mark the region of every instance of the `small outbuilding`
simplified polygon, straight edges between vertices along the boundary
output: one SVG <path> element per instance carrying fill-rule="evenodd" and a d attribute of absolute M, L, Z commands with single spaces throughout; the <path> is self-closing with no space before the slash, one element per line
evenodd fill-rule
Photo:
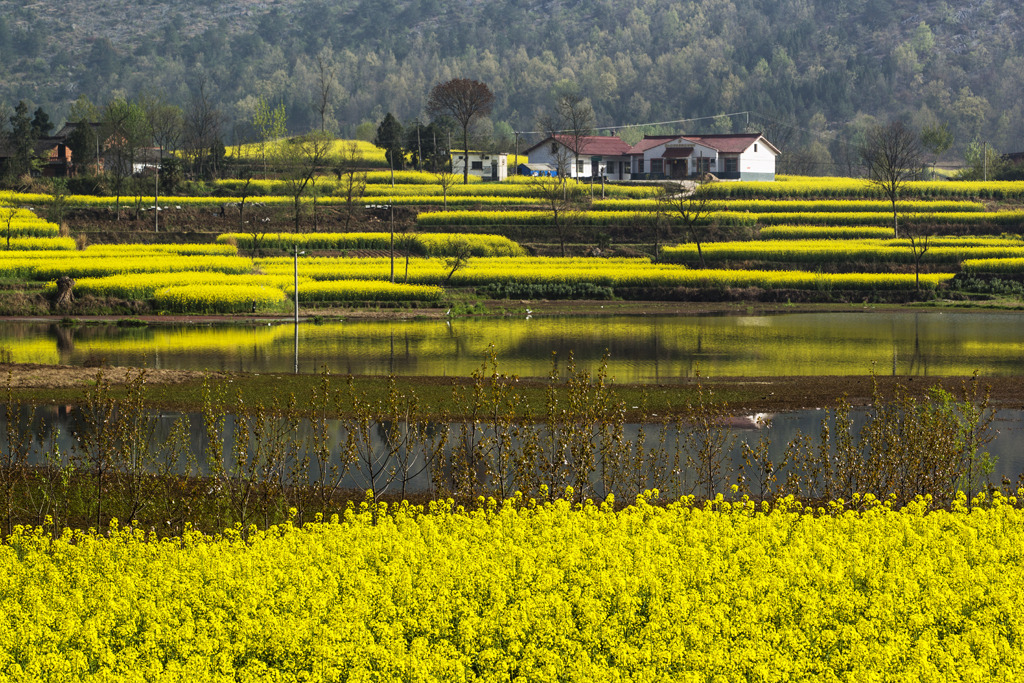
<path fill-rule="evenodd" d="M 504 181 L 508 175 L 508 153 L 483 152 L 470 150 L 468 154 L 469 160 L 469 174 L 491 181 Z M 451 150 L 451 166 L 453 174 L 460 175 L 464 173 L 465 163 L 465 151 Z"/>

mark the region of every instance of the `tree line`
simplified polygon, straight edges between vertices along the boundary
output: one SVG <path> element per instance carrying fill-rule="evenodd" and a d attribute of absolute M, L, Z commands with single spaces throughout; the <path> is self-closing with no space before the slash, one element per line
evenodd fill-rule
<path fill-rule="evenodd" d="M 769 132 L 787 152 L 784 171 L 848 174 L 867 130 L 878 122 L 900 117 L 915 127 L 947 123 L 955 138 L 948 155 L 963 156 L 973 143 L 1011 152 L 1024 132 L 1024 62 L 1020 58 L 1021 6 L 997 0 L 968 7 L 870 0 L 702 0 L 692 3 L 644 0 L 532 3 L 498 0 L 471 6 L 452 2 L 291 0 L 255 10 L 247 21 L 200 20 L 200 13 L 177 6 L 137 18 L 137 38 L 123 39 L 112 33 L 83 42 L 72 30 L 74 12 L 51 18 L 27 7 L 11 7 L 0 29 L 0 102 L 43 105 L 57 121 L 67 116 L 69 91 L 103 101 L 110 92 L 139 93 L 149 88 L 164 92 L 171 101 L 187 103 L 201 78 L 208 84 L 207 95 L 227 120 L 226 143 L 251 135 L 251 116 L 259 97 L 286 104 L 288 131 L 331 130 L 351 138 L 361 124 L 377 125 L 389 110 L 401 121 L 425 120 L 427 95 L 433 84 L 463 75 L 489 84 L 495 96 L 493 111 L 478 124 L 499 137 L 530 128 L 542 110 L 551 108 L 568 86 L 591 100 L 598 122 L 620 124 L 753 112 L 683 125 L 684 132 L 736 132 L 750 125 Z M 334 81 L 327 98 L 322 97 L 325 72 Z"/>

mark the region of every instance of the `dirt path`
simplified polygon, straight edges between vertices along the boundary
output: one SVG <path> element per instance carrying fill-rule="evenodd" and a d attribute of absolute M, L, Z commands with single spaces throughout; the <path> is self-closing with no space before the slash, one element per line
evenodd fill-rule
<path fill-rule="evenodd" d="M 867 405 L 871 399 L 874 385 L 870 376 L 812 376 L 808 377 L 734 377 L 703 380 L 704 386 L 711 389 L 735 411 L 769 412 L 830 407 L 843 397 L 853 405 Z M 148 386 L 181 387 L 172 391 L 157 392 L 165 397 L 179 397 L 187 403 L 194 401 L 203 380 L 211 377 L 228 379 L 239 390 L 261 397 L 268 391 L 296 391 L 304 394 L 321 381 L 317 375 L 257 374 L 145 369 L 145 381 Z M 106 382 L 117 386 L 141 371 L 136 368 L 112 367 L 95 368 L 22 364 L 0 365 L 0 384 L 8 380 L 13 390 L 41 391 L 50 398 L 54 390 L 74 401 L 84 387 L 92 386 L 100 372 Z M 632 402 L 642 395 L 657 410 L 673 412 L 690 398 L 695 383 L 665 385 L 614 385 L 614 389 L 625 400 Z M 881 397 L 890 398 L 898 385 L 916 395 L 923 395 L 937 384 L 958 397 L 971 378 L 910 377 L 877 377 L 876 381 Z M 1024 377 L 989 377 L 979 379 L 980 394 L 989 389 L 993 408 L 1024 409 Z M 443 401 L 449 386 L 468 383 L 468 378 L 402 377 L 402 384 Z M 524 393 L 542 395 L 546 384 L 538 381 L 522 382 Z M 361 376 L 357 381 L 375 383 L 377 378 Z M 340 383 L 345 379 L 339 376 L 334 379 Z M 639 414 L 632 419 L 644 419 Z"/>
<path fill-rule="evenodd" d="M 94 383 L 98 373 L 102 372 L 103 379 L 111 384 L 124 384 L 130 376 L 136 376 L 142 371 L 137 368 L 113 367 L 94 368 L 71 366 L 59 366 L 28 364 L 1 364 L 0 369 L 0 384 L 9 378 L 11 388 L 55 389 L 76 388 L 89 385 Z M 199 371 L 146 369 L 145 374 L 146 382 L 153 384 L 180 384 L 201 380 L 205 377 L 219 374 Z"/>

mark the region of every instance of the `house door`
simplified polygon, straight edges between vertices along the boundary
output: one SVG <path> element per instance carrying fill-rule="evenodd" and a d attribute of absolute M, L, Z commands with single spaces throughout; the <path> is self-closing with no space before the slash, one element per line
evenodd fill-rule
<path fill-rule="evenodd" d="M 684 159 L 674 160 L 669 161 L 668 175 L 673 178 L 679 179 L 688 176 L 688 160 Z"/>

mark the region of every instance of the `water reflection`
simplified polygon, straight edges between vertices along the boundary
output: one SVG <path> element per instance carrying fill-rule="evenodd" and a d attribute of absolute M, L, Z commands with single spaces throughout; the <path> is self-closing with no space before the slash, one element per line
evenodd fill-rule
<path fill-rule="evenodd" d="M 813 409 L 778 413 L 738 416 L 730 421 L 730 447 L 725 461 L 730 472 L 738 472 L 743 468 L 742 445 L 755 446 L 764 435 L 770 440 L 769 453 L 773 462 L 781 462 L 787 445 L 802 435 L 808 437 L 813 448 L 819 445 L 823 411 Z M 168 449 L 174 449 L 179 440 L 187 453 L 178 453 L 179 462 L 193 464 L 189 474 L 210 474 L 205 455 L 210 449 L 201 414 L 155 413 L 153 417 L 153 432 L 149 444 L 152 462 L 167 462 Z M 74 434 L 84 432 L 81 411 L 63 406 L 44 406 L 35 409 L 31 420 L 30 439 L 32 444 L 29 457 L 31 464 L 45 463 L 57 452 L 64 465 L 83 450 Z M 1015 483 L 1024 472 L 1024 410 L 998 410 L 992 427 L 998 433 L 986 449 L 996 460 L 989 480 L 997 485 L 1005 478 Z M 663 440 L 659 424 L 627 424 L 622 435 L 626 443 L 643 443 L 650 449 L 663 442 L 671 459 L 674 445 L 685 441 L 677 437 L 677 425 L 666 426 Z M 316 482 L 321 473 L 312 451 L 316 442 L 315 426 L 301 419 L 294 426 L 293 443 L 300 444 L 293 455 L 310 457 L 306 472 L 310 482 Z M 344 447 L 345 428 L 340 421 L 330 420 L 324 433 L 330 455 L 326 462 L 338 462 Z M 460 424 L 449 424 L 445 458 L 451 457 L 452 449 L 466 446 L 467 433 L 477 434 L 474 438 L 487 439 L 489 434 L 485 427 L 463 431 Z M 223 434 L 224 469 L 230 472 L 235 465 L 233 448 L 237 448 L 235 418 L 227 414 Z M 407 492 L 434 491 L 431 468 L 421 461 L 414 475 L 405 482 Z M 357 462 L 345 474 L 339 484 L 345 488 L 366 489 L 368 473 Z M 379 424 L 374 429 L 371 447 L 384 454 L 386 425 Z M 851 412 L 855 431 L 863 424 L 864 409 L 856 409 Z M 8 435 L 5 410 L 0 409 L 0 435 Z M 375 464 L 383 470 L 391 470 L 397 463 L 381 461 Z M 180 436 L 174 432 L 177 423 L 185 424 Z M 6 436 L 0 436 L 0 443 L 7 449 Z M 28 417 L 27 408 L 22 408 L 20 415 Z M 435 425 L 431 429 L 444 429 L 445 425 Z M 520 445 L 513 440 L 513 449 Z"/>
<path fill-rule="evenodd" d="M 805 313 L 767 316 L 641 316 L 459 319 L 449 320 L 361 321 L 301 325 L 296 359 L 293 325 L 229 326 L 180 325 L 124 328 L 108 325 L 70 328 L 38 323 L 8 323 L 0 333 L 0 356 L 11 361 L 51 364 L 105 364 L 160 368 L 271 372 L 318 372 L 326 365 L 336 374 L 467 376 L 480 365 L 489 345 L 493 343 L 503 371 L 526 377 L 547 377 L 553 352 L 564 358 L 571 350 L 582 367 L 597 365 L 607 349 L 610 375 L 617 381 L 667 383 L 699 374 L 713 376 L 861 375 L 874 371 L 885 374 L 927 376 L 971 375 L 976 369 L 983 375 L 1024 375 L 1024 316 L 1013 314 L 926 312 Z"/>

